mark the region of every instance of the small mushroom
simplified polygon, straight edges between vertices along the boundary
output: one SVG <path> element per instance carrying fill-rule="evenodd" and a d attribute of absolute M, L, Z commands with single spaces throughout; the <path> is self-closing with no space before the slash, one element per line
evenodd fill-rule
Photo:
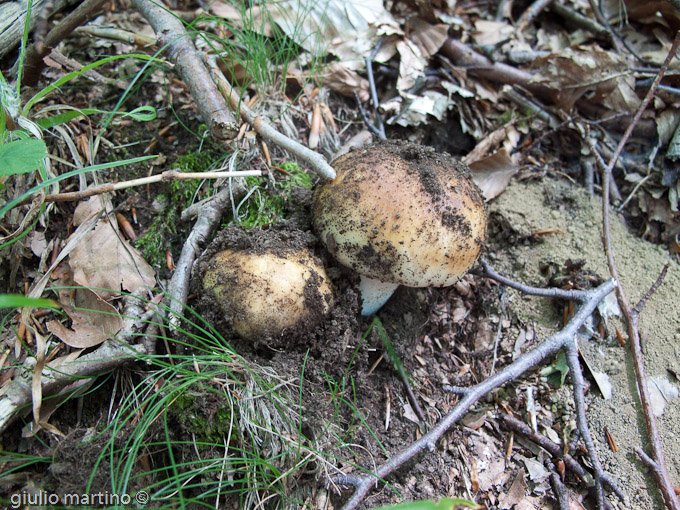
<path fill-rule="evenodd" d="M 202 280 L 203 289 L 212 293 L 221 309 L 231 321 L 235 332 L 244 339 L 255 340 L 267 337 L 277 337 L 297 327 L 312 329 L 331 308 L 333 301 L 333 294 L 324 269 L 311 253 L 305 249 L 272 252 L 252 249 L 236 251 L 228 249 L 217 253 L 209 261 Z"/>
<path fill-rule="evenodd" d="M 477 260 L 486 238 L 486 208 L 480 192 L 471 179 L 466 165 L 446 154 L 438 154 L 432 149 L 410 143 L 386 141 L 355 150 L 338 158 L 333 164 L 337 174 L 334 180 L 321 183 L 314 194 L 312 209 L 312 220 L 316 232 L 331 254 L 342 264 L 358 272 L 362 277 L 359 287 L 363 302 L 362 315 L 370 315 L 378 311 L 399 285 L 414 287 L 450 286 L 462 277 Z"/>

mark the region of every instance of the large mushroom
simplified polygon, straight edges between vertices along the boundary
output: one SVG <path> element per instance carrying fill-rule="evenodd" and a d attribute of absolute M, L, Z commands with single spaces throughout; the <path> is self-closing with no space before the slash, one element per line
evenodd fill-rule
<path fill-rule="evenodd" d="M 302 328 L 309 332 L 332 307 L 333 294 L 323 267 L 307 249 L 303 248 L 283 250 L 253 249 L 239 250 L 227 249 L 212 255 L 201 280 L 204 290 L 211 292 L 222 311 L 231 322 L 236 333 L 243 338 L 254 341 L 263 339 L 280 337 L 287 332 Z"/>
<path fill-rule="evenodd" d="M 477 260 L 486 238 L 486 208 L 480 192 L 471 179 L 466 165 L 448 155 L 437 153 L 432 149 L 406 142 L 386 141 L 352 151 L 332 162 L 337 175 L 334 180 L 321 183 L 315 193 L 312 206 L 312 220 L 316 232 L 329 251 L 341 263 L 362 275 L 359 287 L 363 302 L 362 315 L 370 315 L 378 311 L 399 285 L 413 287 L 450 286 L 460 279 Z"/>

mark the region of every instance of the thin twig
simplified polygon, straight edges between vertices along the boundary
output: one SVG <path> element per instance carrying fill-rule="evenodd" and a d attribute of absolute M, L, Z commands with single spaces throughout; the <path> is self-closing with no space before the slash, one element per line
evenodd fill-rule
<path fill-rule="evenodd" d="M 580 28 L 589 31 L 595 35 L 606 38 L 610 42 L 613 35 L 605 28 L 592 19 L 564 5 L 560 2 L 554 2 L 549 6 L 549 10 Z"/>
<path fill-rule="evenodd" d="M 386 139 L 385 134 L 380 132 L 379 130 L 370 120 L 367 113 L 364 108 L 358 94 L 355 90 L 353 93 L 355 98 L 356 103 L 363 121 L 370 132 L 371 132 L 377 136 L 381 139 Z"/>
<path fill-rule="evenodd" d="M 310 165 L 310 167 L 326 179 L 334 179 L 336 174 L 334 170 L 322 155 L 310 149 L 291 139 L 274 129 L 266 119 L 257 115 L 244 104 L 235 90 L 226 79 L 217 65 L 214 55 L 206 59 L 217 86 L 234 111 L 239 113 L 247 123 L 253 127 L 258 134 L 267 140 L 292 153 Z"/>
<path fill-rule="evenodd" d="M 585 480 L 588 478 L 588 474 L 581 464 L 569 454 L 563 454 L 561 445 L 557 444 L 546 437 L 533 431 L 530 427 L 521 421 L 511 416 L 502 413 L 498 415 L 502 426 L 521 434 L 551 454 L 553 458 L 563 460 L 567 468 L 577 475 L 580 479 Z M 603 474 L 602 481 L 604 485 L 618 496 L 622 502 L 626 502 L 625 495 L 609 475 Z"/>
<path fill-rule="evenodd" d="M 639 315 L 642 311 L 646 303 L 649 299 L 658 289 L 663 282 L 667 273 L 669 267 L 669 263 L 666 263 L 657 279 L 647 292 L 645 294 L 638 302 L 633 309 L 635 313 Z"/>
<path fill-rule="evenodd" d="M 469 73 L 497 83 L 513 85 L 519 85 L 534 94 L 543 101 L 554 103 L 554 91 L 542 84 L 534 81 L 531 73 L 501 62 L 493 62 L 485 56 L 475 51 L 469 46 L 456 39 L 449 37 L 440 48 L 441 53 L 451 60 L 457 66 L 464 67 Z M 604 107 L 581 98 L 576 104 L 583 113 L 592 118 L 603 117 Z M 656 136 L 656 128 L 653 120 L 637 123 L 636 133 L 642 136 Z M 602 121 L 620 131 L 620 122 L 625 122 L 629 118 L 626 114 Z"/>
<path fill-rule="evenodd" d="M 651 405 L 651 398 L 646 378 L 638 325 L 639 315 L 630 305 L 623 290 L 620 285 L 617 289 L 618 301 L 627 323 L 630 345 L 640 398 L 647 428 L 651 451 L 651 457 L 657 467 L 653 472 L 667 507 L 671 510 L 680 510 L 680 505 L 669 476 L 667 470 L 657 424 Z M 631 123 L 626 130 L 607 165 L 602 170 L 603 243 L 611 276 L 617 281 L 620 281 L 613 248 L 610 224 L 610 181 L 613 169 L 623 149 L 644 111 L 654 96 L 657 88 L 676 53 L 680 42 L 680 32 L 677 32 L 669 52 L 656 77 L 652 86 L 641 103 Z"/>
<path fill-rule="evenodd" d="M 28 49 L 24 63 L 24 84 L 34 87 L 37 83 L 41 72 L 45 64 L 42 58 L 48 54 L 50 50 L 71 34 L 75 28 L 94 17 L 101 7 L 105 0 L 85 0 L 50 30 L 40 44 L 34 44 Z"/>
<path fill-rule="evenodd" d="M 556 288 L 542 288 L 532 287 L 512 280 L 499 274 L 492 269 L 484 257 L 480 257 L 480 263 L 484 270 L 484 275 L 500 283 L 526 294 L 544 297 L 561 298 L 561 299 L 583 301 L 589 299 L 591 291 L 581 290 L 567 290 Z"/>
<path fill-rule="evenodd" d="M 380 104 L 377 92 L 373 71 L 372 64 L 383 42 L 383 38 L 380 38 L 370 54 L 366 59 L 367 78 L 368 78 L 372 102 L 375 115 L 377 135 L 381 139 L 386 139 L 386 134 L 379 110 Z"/>
<path fill-rule="evenodd" d="M 575 334 L 595 309 L 600 301 L 615 288 L 616 284 L 613 280 L 609 280 L 598 287 L 589 291 L 587 299 L 568 324 L 559 332 L 549 337 L 532 350 L 524 354 L 497 374 L 470 388 L 455 407 L 426 434 L 393 456 L 371 473 L 363 475 L 340 475 L 332 478 L 335 483 L 355 487 L 354 493 L 343 507 L 344 510 L 350 510 L 356 508 L 378 481 L 383 480 L 405 463 L 424 451 L 434 451 L 437 442 L 456 422 L 462 418 L 473 405 L 496 388 L 507 382 L 518 378 L 528 370 L 536 366 L 548 357 L 554 354 L 574 339 Z"/>
<path fill-rule="evenodd" d="M 517 23 L 517 31 L 522 32 L 528 27 L 537 16 L 553 2 L 553 0 L 535 0 L 526 10 L 521 16 Z"/>
<path fill-rule="evenodd" d="M 585 398 L 585 388 L 586 386 L 579 360 L 578 349 L 575 336 L 571 341 L 565 344 L 564 348 L 566 355 L 567 364 L 571 374 L 577 424 L 580 435 L 586 446 L 594 472 L 595 492 L 598 508 L 603 509 L 605 505 L 604 491 L 602 485 L 603 471 L 590 431 L 587 420 Z"/>
<path fill-rule="evenodd" d="M 181 180 L 212 179 L 232 178 L 254 176 L 262 176 L 262 171 L 258 170 L 254 170 L 231 172 L 226 171 L 198 172 L 184 172 L 177 170 L 170 170 L 158 174 L 142 178 L 116 183 L 108 183 L 86 189 L 82 191 L 61 193 L 60 194 L 46 195 L 44 201 L 47 202 L 61 202 L 81 200 L 85 198 L 106 193 L 128 188 L 141 186 L 153 183 Z"/>
<path fill-rule="evenodd" d="M 559 508 L 561 510 L 570 510 L 569 498 L 566 486 L 561 481 L 559 476 L 556 472 L 552 472 L 550 476 L 550 480 L 553 491 L 558 502 Z"/>

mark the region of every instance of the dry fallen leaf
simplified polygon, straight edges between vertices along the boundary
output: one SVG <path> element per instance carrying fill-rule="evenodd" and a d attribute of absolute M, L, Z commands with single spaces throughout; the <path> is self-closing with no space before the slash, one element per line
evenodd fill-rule
<path fill-rule="evenodd" d="M 505 150 L 501 150 L 491 155 L 469 164 L 472 174 L 473 180 L 481 190 L 486 202 L 501 194 L 507 187 L 513 175 L 517 174 L 518 168 L 512 161 Z"/>
<path fill-rule="evenodd" d="M 48 330 L 69 346 L 79 348 L 85 348 L 95 346 L 112 337 L 119 332 L 123 325 L 122 319 L 118 314 L 116 308 L 89 289 L 83 288 L 77 288 L 72 303 L 68 302 L 69 290 L 60 292 L 60 299 L 66 312 L 72 320 L 71 330 L 58 321 L 48 321 L 47 326 Z"/>
<path fill-rule="evenodd" d="M 606 51 L 595 45 L 569 47 L 536 60 L 538 73 L 530 80 L 535 83 L 540 83 L 551 90 L 554 102 L 565 111 L 570 111 L 578 99 L 585 97 L 591 102 L 618 113 L 634 111 L 641 102 L 635 92 L 635 77 L 630 73 L 625 59 L 614 52 Z"/>
<path fill-rule="evenodd" d="M 398 42 L 396 46 L 398 52 L 400 56 L 399 71 L 399 77 L 397 81 L 397 88 L 401 95 L 405 93 L 415 85 L 417 79 L 424 75 L 424 70 L 428 61 L 422 55 L 420 50 L 416 44 L 407 39 Z"/>
<path fill-rule="evenodd" d="M 471 34 L 476 44 L 481 45 L 494 45 L 504 41 L 511 37 L 516 31 L 515 27 L 505 22 L 499 21 L 477 20 L 475 23 L 475 29 Z"/>
<path fill-rule="evenodd" d="M 525 498 L 527 489 L 526 474 L 524 468 L 521 468 L 518 472 L 515 478 L 507 492 L 501 494 L 499 498 L 499 504 L 498 508 L 504 510 L 511 509 Z"/>
<path fill-rule="evenodd" d="M 348 68 L 344 63 L 336 62 L 326 67 L 324 74 L 324 84 L 333 90 L 345 96 L 352 97 L 355 91 L 363 103 L 369 100 L 369 82 L 355 71 Z"/>
<path fill-rule="evenodd" d="M 72 251 L 69 258 L 69 265 L 73 272 L 73 281 L 85 287 L 100 289 L 107 289 L 115 293 L 122 289 L 132 293 L 141 288 L 153 287 L 155 283 L 155 272 L 140 255 L 122 236 L 115 222 L 109 222 L 105 216 L 96 226 L 93 231 L 89 232 Z M 74 214 L 74 222 L 84 216 L 89 216 L 85 212 L 102 201 L 92 199 L 87 203 L 80 203 Z M 111 292 L 103 291 L 96 291 L 103 297 L 108 297 Z"/>
<path fill-rule="evenodd" d="M 432 25 L 428 23 L 420 18 L 413 18 L 407 21 L 410 32 L 407 37 L 417 45 L 420 50 L 422 55 L 427 58 L 437 53 L 448 37 L 448 33 L 449 25 L 445 24 L 440 24 Z"/>

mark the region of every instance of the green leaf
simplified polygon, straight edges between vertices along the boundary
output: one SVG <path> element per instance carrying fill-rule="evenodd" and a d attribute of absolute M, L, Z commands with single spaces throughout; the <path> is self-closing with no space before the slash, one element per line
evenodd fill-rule
<path fill-rule="evenodd" d="M 410 502 L 381 507 L 375 510 L 451 510 L 457 506 L 463 506 L 474 509 L 481 508 L 473 502 L 465 499 L 453 498 L 443 498 L 437 502 L 427 500 Z"/>
<path fill-rule="evenodd" d="M 38 308 L 60 309 L 61 305 L 56 301 L 51 299 L 37 298 L 33 298 L 22 295 L 4 294 L 0 294 L 0 309 L 7 308 L 19 308 L 27 306 Z"/>
<path fill-rule="evenodd" d="M 26 173 L 38 169 L 43 158 L 47 157 L 47 151 L 46 146 L 43 140 L 35 139 L 25 139 L 23 140 L 16 140 L 0 146 L 0 176 L 12 175 Z"/>

